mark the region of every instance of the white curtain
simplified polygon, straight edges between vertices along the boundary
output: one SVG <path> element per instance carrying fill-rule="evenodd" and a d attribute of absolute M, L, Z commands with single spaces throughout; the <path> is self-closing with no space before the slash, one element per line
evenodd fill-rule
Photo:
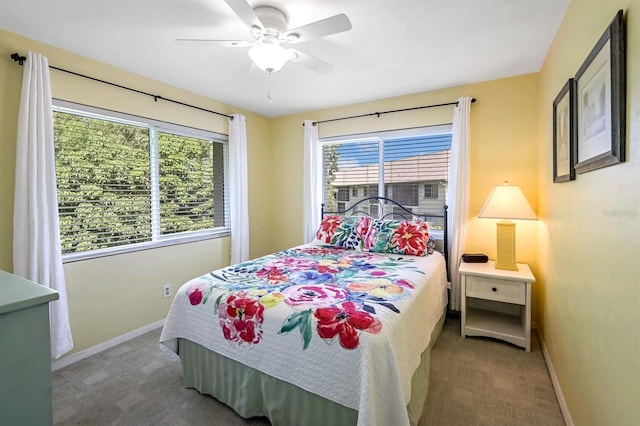
<path fill-rule="evenodd" d="M 245 116 L 238 114 L 233 114 L 229 122 L 229 171 L 231 235 L 231 265 L 249 260 L 249 234 L 248 201 L 247 156 L 246 122 Z"/>
<path fill-rule="evenodd" d="M 312 120 L 304 120 L 304 127 L 303 191 L 303 242 L 307 243 L 313 240 L 321 219 L 320 212 L 322 197 L 319 156 L 320 154 L 320 147 L 318 137 L 318 128 Z"/>
<path fill-rule="evenodd" d="M 14 213 L 13 268 L 15 274 L 56 290 L 59 294 L 59 299 L 50 304 L 51 355 L 55 360 L 73 348 L 73 343 L 69 322 L 65 279 L 61 257 L 56 184 L 52 103 L 48 62 L 46 57 L 29 52 L 23 71 L 23 80 L 18 121 Z"/>
<path fill-rule="evenodd" d="M 452 130 L 452 153 L 448 184 L 447 199 L 449 210 L 448 234 L 449 250 L 449 275 L 451 283 L 450 309 L 459 311 L 461 307 L 461 295 L 460 280 L 458 269 L 463 252 L 466 233 L 466 224 L 469 207 L 469 181 L 470 172 L 469 167 L 470 111 L 472 97 L 464 97 L 459 99 L 454 111 Z"/>

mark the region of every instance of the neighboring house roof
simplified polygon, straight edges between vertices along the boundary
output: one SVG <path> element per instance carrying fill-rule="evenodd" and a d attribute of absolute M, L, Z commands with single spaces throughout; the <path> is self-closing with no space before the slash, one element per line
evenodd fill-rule
<path fill-rule="evenodd" d="M 384 179 L 385 183 L 395 183 L 429 181 L 448 180 L 448 167 L 451 150 L 449 150 L 423 155 L 403 158 L 399 160 L 389 161 L 384 163 Z M 379 167 L 377 163 L 368 165 L 344 168 L 336 172 L 332 185 L 337 186 L 350 186 L 372 184 L 377 184 Z"/>

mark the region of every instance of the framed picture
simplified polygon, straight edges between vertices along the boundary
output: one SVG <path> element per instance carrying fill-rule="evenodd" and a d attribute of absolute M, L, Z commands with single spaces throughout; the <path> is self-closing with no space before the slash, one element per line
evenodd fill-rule
<path fill-rule="evenodd" d="M 622 9 L 620 10 L 579 69 L 575 77 L 577 133 L 577 139 L 575 157 L 575 171 L 580 174 L 616 164 L 625 161 L 626 99 L 626 81 L 625 28 Z"/>
<path fill-rule="evenodd" d="M 565 84 L 553 102 L 553 182 L 564 182 L 575 179 L 574 156 L 576 130 L 575 129 L 575 88 L 574 79 L 569 79 Z"/>

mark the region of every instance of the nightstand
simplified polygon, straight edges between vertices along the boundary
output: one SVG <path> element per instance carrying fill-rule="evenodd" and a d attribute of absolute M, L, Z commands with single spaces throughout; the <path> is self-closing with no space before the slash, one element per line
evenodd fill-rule
<path fill-rule="evenodd" d="M 531 286 L 535 279 L 527 264 L 518 264 L 518 271 L 496 269 L 492 260 L 486 263 L 460 263 L 459 272 L 461 276 L 461 336 L 485 336 L 503 340 L 525 348 L 526 352 L 530 352 L 531 328 Z"/>

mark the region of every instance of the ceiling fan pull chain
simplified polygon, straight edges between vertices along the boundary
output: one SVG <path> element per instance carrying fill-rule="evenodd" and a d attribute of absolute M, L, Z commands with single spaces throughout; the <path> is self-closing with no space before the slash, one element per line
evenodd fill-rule
<path fill-rule="evenodd" d="M 270 91 L 271 91 L 271 77 L 272 73 L 269 72 L 267 78 L 267 93 L 266 97 L 269 104 L 272 104 L 273 102 Z"/>

